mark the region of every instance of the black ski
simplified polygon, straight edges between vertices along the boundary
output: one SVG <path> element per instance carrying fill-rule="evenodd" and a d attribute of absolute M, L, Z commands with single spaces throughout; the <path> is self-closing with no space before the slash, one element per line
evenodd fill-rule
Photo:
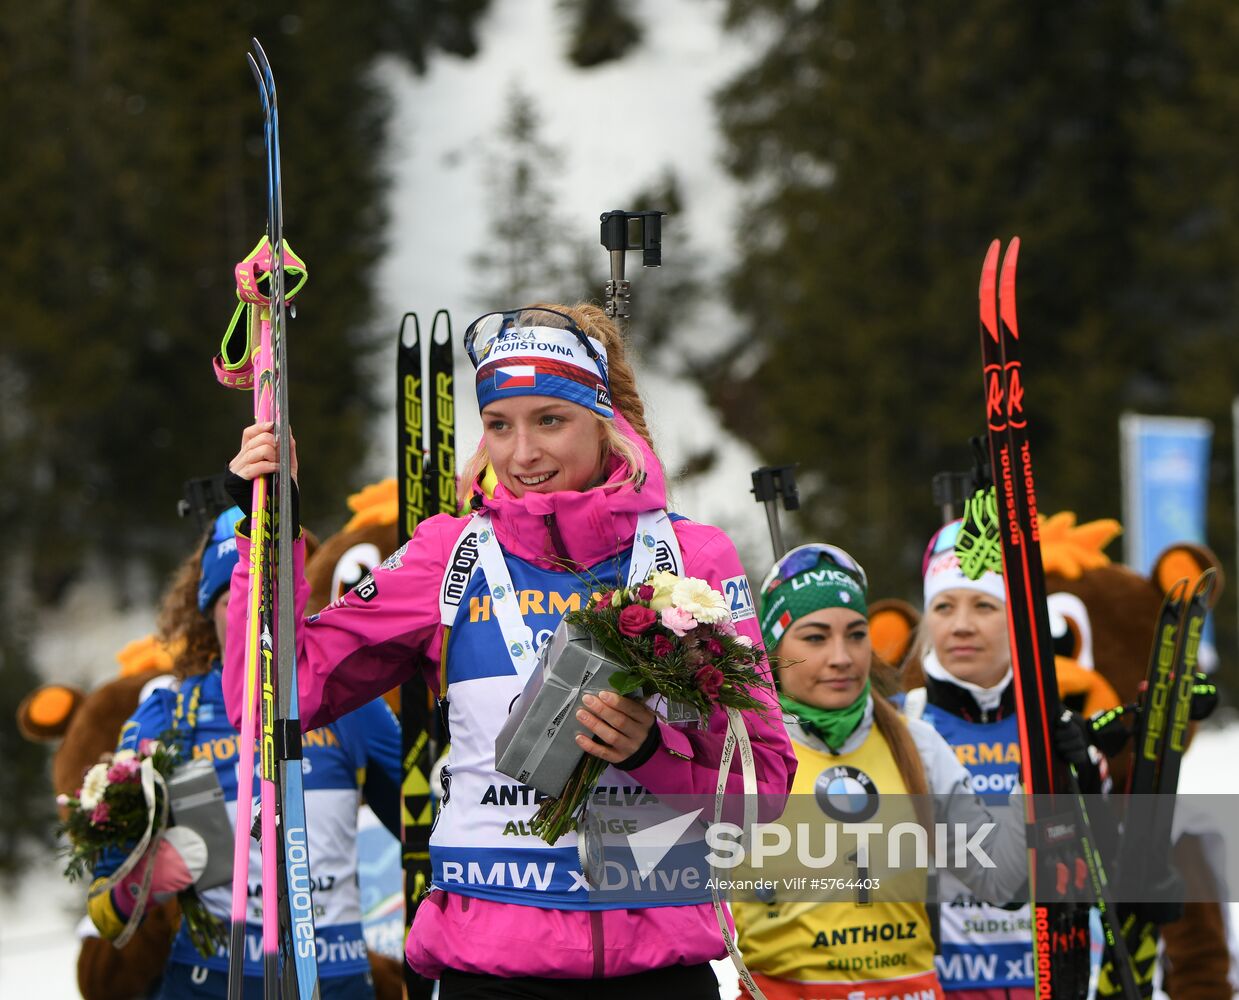
<path fill-rule="evenodd" d="M 429 350 L 430 392 L 433 403 L 432 418 L 430 422 L 431 455 L 433 488 L 427 493 L 435 508 L 435 513 L 456 514 L 458 509 L 456 492 L 455 417 L 454 368 L 451 319 L 446 309 L 440 309 L 433 316 Z"/>
<path fill-rule="evenodd" d="M 456 513 L 455 408 L 450 317 L 444 309 L 435 313 L 429 344 L 429 380 L 425 376 L 420 326 L 416 313 L 406 313 L 401 322 L 397 362 L 398 436 L 398 540 L 402 545 L 411 538 L 418 523 L 432 513 Z M 429 778 L 442 746 L 434 695 L 419 673 L 401 685 L 402 769 L 401 810 L 405 927 L 407 937 L 418 903 L 430 883 L 429 839 L 434 817 Z M 406 995 L 411 999 L 431 997 L 434 983 L 416 974 L 405 964 Z"/>
<path fill-rule="evenodd" d="M 988 438 L 1001 532 L 1003 570 L 1021 736 L 1022 770 L 1030 832 L 1029 855 L 1037 1000 L 1082 1000 L 1088 993 L 1089 965 L 1088 897 L 1090 888 L 1100 911 L 1109 941 L 1117 937 L 1118 926 L 1101 857 L 1073 769 L 1055 756 L 1052 733 L 1061 713 L 1040 549 L 1035 486 L 1025 410 L 1015 292 L 1019 239 L 1010 241 L 999 277 L 999 241 L 992 242 L 984 263 L 980 287 L 980 320 Z M 1130 997 L 1136 996 L 1129 960 L 1117 963 Z M 1119 939 L 1118 954 L 1126 959 Z"/>
<path fill-rule="evenodd" d="M 1160 925 L 1177 919 L 1180 909 L 1176 902 L 1176 876 L 1170 858 L 1177 782 L 1192 709 L 1199 644 L 1215 586 L 1216 571 L 1210 568 L 1198 578 L 1188 595 L 1188 580 L 1181 580 L 1168 591 L 1159 618 L 1146 679 L 1136 711 L 1133 733 L 1133 762 L 1129 776 L 1123 838 L 1118 859 L 1118 871 L 1128 900 L 1136 890 L 1145 892 L 1150 903 L 1122 903 L 1117 908 L 1124 946 L 1131 956 L 1141 996 L 1152 996 Z M 1117 996 L 1114 950 L 1107 946 L 1098 986 L 1099 997 Z"/>

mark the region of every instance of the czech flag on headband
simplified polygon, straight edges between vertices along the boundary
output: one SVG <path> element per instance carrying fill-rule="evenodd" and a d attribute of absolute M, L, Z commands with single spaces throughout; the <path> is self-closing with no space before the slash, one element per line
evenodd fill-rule
<path fill-rule="evenodd" d="M 495 390 L 531 389 L 536 387 L 537 381 L 537 370 L 534 365 L 520 366 L 500 367 L 496 369 L 495 380 Z"/>
<path fill-rule="evenodd" d="M 775 638 L 776 642 L 781 637 L 792 622 L 793 618 L 790 610 L 786 610 L 780 617 L 771 627 L 771 631 Z"/>

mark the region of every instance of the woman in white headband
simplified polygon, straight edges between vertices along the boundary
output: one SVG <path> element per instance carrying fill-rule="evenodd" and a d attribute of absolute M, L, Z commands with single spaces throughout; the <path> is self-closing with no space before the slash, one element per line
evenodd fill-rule
<path fill-rule="evenodd" d="M 1002 803 L 1020 782 L 1020 743 L 1003 577 L 987 570 L 974 580 L 963 572 L 956 550 L 961 521 L 947 523 L 932 537 L 923 559 L 924 609 L 914 652 L 922 666 L 926 684 L 906 694 L 905 713 L 928 721 L 947 740 L 971 775 L 973 788 L 990 802 Z M 950 870 L 939 873 L 939 977 L 950 1000 L 1032 1000 L 1035 993 L 1030 906 L 1009 910 L 983 903 Z M 1075 755 L 1082 774 L 1097 771 L 1089 764 L 1084 739 L 1074 725 L 1057 725 L 1053 737 L 1062 756 Z"/>

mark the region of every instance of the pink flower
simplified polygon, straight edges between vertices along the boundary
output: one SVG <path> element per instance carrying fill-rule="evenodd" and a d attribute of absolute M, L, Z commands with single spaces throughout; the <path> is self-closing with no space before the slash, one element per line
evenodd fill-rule
<path fill-rule="evenodd" d="M 656 613 L 647 607 L 633 604 L 626 607 L 621 611 L 618 617 L 618 628 L 621 633 L 630 637 L 636 637 L 642 635 L 654 625 L 658 617 Z"/>
<path fill-rule="evenodd" d="M 595 607 L 599 609 L 607 607 L 611 604 L 614 590 L 603 590 L 597 593 L 595 600 Z"/>
<path fill-rule="evenodd" d="M 137 781 L 140 768 L 140 761 L 135 757 L 130 757 L 113 763 L 107 773 L 107 779 L 109 783 L 124 783 Z"/>
<path fill-rule="evenodd" d="M 737 637 L 737 628 L 729 616 L 715 623 L 715 628 L 718 633 L 728 637 Z"/>
<path fill-rule="evenodd" d="M 138 752 L 141 757 L 146 757 L 151 756 L 158 741 L 153 739 L 145 738 L 139 741 Z"/>
<path fill-rule="evenodd" d="M 90 822 L 94 825 L 99 826 L 105 824 L 109 821 L 110 808 L 107 802 L 100 802 L 93 810 L 90 817 Z"/>
<path fill-rule="evenodd" d="M 653 598 L 655 590 L 651 585 L 643 584 L 637 588 L 636 593 L 638 599 L 647 602 Z"/>
<path fill-rule="evenodd" d="M 678 636 L 682 637 L 698 626 L 697 620 L 689 613 L 673 606 L 665 609 L 661 613 L 661 620 L 663 625 Z"/>
<path fill-rule="evenodd" d="M 716 657 L 721 656 L 724 652 L 724 648 L 717 638 L 709 637 L 705 643 L 705 647 L 710 654 Z"/>
<path fill-rule="evenodd" d="M 698 687 L 707 698 L 712 701 L 716 700 L 724 682 L 724 675 L 719 668 L 710 663 L 699 668 L 695 673 L 694 678 Z"/>
<path fill-rule="evenodd" d="M 659 634 L 654 637 L 653 644 L 653 652 L 656 657 L 663 659 L 671 655 L 674 649 L 672 641 L 663 635 Z"/>

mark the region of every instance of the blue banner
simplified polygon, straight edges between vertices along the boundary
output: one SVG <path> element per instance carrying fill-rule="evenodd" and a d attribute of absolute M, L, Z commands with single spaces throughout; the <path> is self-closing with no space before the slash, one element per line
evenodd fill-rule
<path fill-rule="evenodd" d="M 1134 570 L 1149 575 L 1159 554 L 1172 544 L 1183 542 L 1207 544 L 1206 531 L 1208 480 L 1213 428 L 1210 421 L 1198 418 L 1160 417 L 1126 414 L 1121 419 L 1124 508 L 1125 562 Z M 1200 668 L 1210 672 L 1216 661 L 1212 615 L 1206 622 L 1200 655 Z"/>
<path fill-rule="evenodd" d="M 1203 419 L 1147 416 L 1126 414 L 1121 422 L 1124 492 L 1125 561 L 1131 568 L 1148 575 L 1159 553 L 1178 541 L 1206 544 L 1206 518 L 1209 464 L 1212 439 L 1212 423 Z"/>

